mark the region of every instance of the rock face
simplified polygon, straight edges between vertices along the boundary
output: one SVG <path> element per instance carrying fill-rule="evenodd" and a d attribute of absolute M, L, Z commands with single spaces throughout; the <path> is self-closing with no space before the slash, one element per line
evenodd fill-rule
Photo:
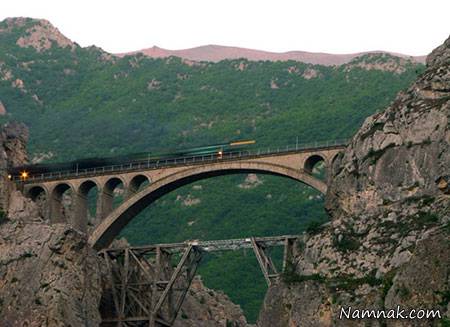
<path fill-rule="evenodd" d="M 449 96 L 450 88 L 450 39 L 445 44 L 434 51 L 427 59 L 428 69 L 406 92 L 400 93 L 392 105 L 383 112 L 370 117 L 365 122 L 347 149 L 334 163 L 330 189 L 327 199 L 327 207 L 332 215 L 340 215 L 343 211 L 348 214 L 375 213 L 384 209 L 386 204 L 399 202 L 415 197 L 429 196 L 434 197 L 441 194 L 435 182 L 441 176 L 449 174 L 450 152 L 449 112 L 450 108 Z"/>
<path fill-rule="evenodd" d="M 49 225 L 40 217 L 38 208 L 31 200 L 24 198 L 7 177 L 4 169 L 9 165 L 23 165 L 27 159 L 25 146 L 28 136 L 25 126 L 18 124 L 8 124 L 0 133 L 0 163 L 2 170 L 0 189 L 2 197 L 0 221 L 0 326 L 98 326 L 100 319 L 98 308 L 101 291 L 101 279 L 99 262 L 96 254 L 87 243 L 87 236 L 63 224 Z"/>
<path fill-rule="evenodd" d="M 21 47 L 33 47 L 38 53 L 49 49 L 55 44 L 59 47 L 70 47 L 73 49 L 75 45 L 72 41 L 67 38 L 47 20 L 35 20 L 23 18 L 10 18 L 5 20 L 8 26 L 25 26 L 26 24 L 33 23 L 32 26 L 26 29 L 26 35 L 17 39 L 16 44 Z"/>
<path fill-rule="evenodd" d="M 49 225 L 42 223 L 11 221 L 0 226 L 0 326 L 98 326 L 100 319 L 98 308 L 101 293 L 100 272 L 99 262 L 96 255 L 88 245 L 86 236 L 63 224 Z"/>
<path fill-rule="evenodd" d="M 0 143 L 2 147 L 0 150 L 0 163 L 2 168 L 6 168 L 6 165 L 16 165 L 25 164 L 27 161 L 27 155 L 26 146 L 28 139 L 28 130 L 24 124 L 18 123 L 7 123 L 3 128 L 0 133 Z"/>
<path fill-rule="evenodd" d="M 449 276 L 450 248 L 448 232 L 435 230 L 429 234 L 427 238 L 415 244 L 411 255 L 407 262 L 378 278 L 369 273 L 359 278 L 347 271 L 348 264 L 337 270 L 334 276 L 326 275 L 320 277 L 316 274 L 297 276 L 298 280 L 287 278 L 278 285 L 271 287 L 266 295 L 265 301 L 259 317 L 258 326 L 262 327 L 277 326 L 337 326 L 342 327 L 357 326 L 439 326 L 438 321 L 424 320 L 407 321 L 366 319 L 358 320 L 340 319 L 341 309 L 351 307 L 356 309 L 383 310 L 394 309 L 398 306 L 405 309 L 423 309 L 440 310 L 442 317 L 449 316 L 448 294 L 450 281 Z M 346 255 L 360 260 L 355 253 Z M 298 265 L 303 263 L 304 258 L 298 258 Z M 325 255 L 319 259 L 328 260 Z"/>
<path fill-rule="evenodd" d="M 18 123 L 8 123 L 0 131 L 0 208 L 6 211 L 9 206 L 9 196 L 12 191 L 10 182 L 5 169 L 9 166 L 16 166 L 27 162 L 27 157 L 26 144 L 28 140 L 28 130 L 25 125 Z"/>
<path fill-rule="evenodd" d="M 203 284 L 200 277 L 196 277 L 193 281 L 190 289 L 175 323 L 173 327 L 215 327 L 224 326 L 243 327 L 248 326 L 246 320 L 240 307 L 232 302 L 224 293 L 208 289 Z"/>
<path fill-rule="evenodd" d="M 366 120 L 345 151 L 334 160 L 329 175 L 329 187 L 326 199 L 326 207 L 332 219 L 330 224 L 314 234 L 305 235 L 299 243 L 293 266 L 286 273 L 282 282 L 269 290 L 259 320 L 259 326 L 434 326 L 439 324 L 438 320 L 411 320 L 373 319 L 359 320 L 339 319 L 340 309 L 349 306 L 360 309 L 393 309 L 398 305 L 405 309 L 438 309 L 448 322 L 450 317 L 450 197 L 448 192 L 450 165 L 450 38 L 428 56 L 426 71 L 407 91 L 400 93 L 390 107 Z"/>

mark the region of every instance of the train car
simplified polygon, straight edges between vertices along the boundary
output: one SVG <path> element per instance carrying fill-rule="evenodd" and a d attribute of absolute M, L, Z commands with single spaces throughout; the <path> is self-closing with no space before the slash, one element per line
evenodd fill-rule
<path fill-rule="evenodd" d="M 244 150 L 246 148 L 250 145 L 257 142 L 253 140 L 246 140 L 244 141 L 235 141 L 227 143 L 218 144 L 199 147 L 187 149 L 169 153 L 167 154 L 159 155 L 158 158 L 174 158 L 179 157 L 198 156 L 215 154 L 217 155 Z"/>
<path fill-rule="evenodd" d="M 26 165 L 8 168 L 8 178 L 16 180 L 24 180 L 32 176 L 57 172 L 67 172 L 67 173 L 102 167 L 126 164 L 143 161 L 152 162 L 158 162 L 163 160 L 178 159 L 176 158 L 214 155 L 217 158 L 222 158 L 228 154 L 245 150 L 251 145 L 257 142 L 253 140 L 240 140 L 227 143 L 218 144 L 179 150 L 167 153 L 154 154 L 149 152 L 143 152 L 120 156 L 101 158 L 87 158 L 65 163 L 58 163 L 42 164 Z"/>

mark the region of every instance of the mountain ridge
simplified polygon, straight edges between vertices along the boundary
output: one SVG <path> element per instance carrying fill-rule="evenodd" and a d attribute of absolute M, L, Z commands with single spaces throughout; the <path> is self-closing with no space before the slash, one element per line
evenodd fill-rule
<path fill-rule="evenodd" d="M 167 58 L 172 56 L 195 62 L 205 61 L 208 62 L 218 62 L 223 60 L 244 59 L 251 61 L 289 61 L 289 60 L 311 64 L 316 64 L 328 66 L 338 66 L 348 63 L 358 57 L 370 54 L 387 54 L 404 59 L 408 59 L 416 63 L 425 63 L 426 56 L 412 56 L 404 54 L 381 50 L 368 51 L 346 54 L 337 54 L 318 52 L 312 52 L 295 50 L 284 52 L 275 52 L 239 47 L 210 44 L 186 49 L 170 50 L 155 46 L 134 51 L 119 53 L 111 53 L 102 49 L 103 52 L 119 57 L 141 53 L 150 58 Z M 68 46 L 73 47 L 79 45 L 61 33 L 50 21 L 43 19 L 37 19 L 25 17 L 10 17 L 3 19 L 0 23 L 5 28 L 0 27 L 0 33 L 4 32 L 8 32 L 15 27 L 28 27 L 26 35 L 24 35 L 17 41 L 17 45 L 24 47 L 32 46 L 39 52 L 50 48 L 53 41 L 63 47 Z"/>
<path fill-rule="evenodd" d="M 155 46 L 135 51 L 123 53 L 116 53 L 115 55 L 121 57 L 141 53 L 149 57 L 156 58 L 164 58 L 172 56 L 179 57 L 185 60 L 218 62 L 223 60 L 244 59 L 252 61 L 286 61 L 290 60 L 313 64 L 317 64 L 329 66 L 346 64 L 355 58 L 361 56 L 368 54 L 390 54 L 390 55 L 411 60 L 418 63 L 425 63 L 426 56 L 411 56 L 403 54 L 380 50 L 368 51 L 346 54 L 338 54 L 315 52 L 300 51 L 296 50 L 284 52 L 273 52 L 248 48 L 210 44 L 186 49 L 172 50 L 162 48 Z"/>

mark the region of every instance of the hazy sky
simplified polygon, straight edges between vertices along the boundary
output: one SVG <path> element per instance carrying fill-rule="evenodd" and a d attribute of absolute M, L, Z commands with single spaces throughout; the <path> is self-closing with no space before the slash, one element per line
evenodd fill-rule
<path fill-rule="evenodd" d="M 154 45 L 170 49 L 179 49 L 211 44 L 237 46 L 279 52 L 293 50 L 336 53 L 349 53 L 370 50 L 384 50 L 413 55 L 427 54 L 450 35 L 450 0 L 379 0 L 375 1 L 357 0 L 161 0 L 15 0 L 0 0 L 0 19 L 16 16 L 23 16 L 48 19 L 66 36 L 83 46 L 95 44 L 110 52 L 125 52 L 150 47 Z"/>

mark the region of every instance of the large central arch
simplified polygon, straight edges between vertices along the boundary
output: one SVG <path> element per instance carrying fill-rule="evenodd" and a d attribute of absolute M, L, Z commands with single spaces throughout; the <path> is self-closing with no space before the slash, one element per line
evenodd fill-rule
<path fill-rule="evenodd" d="M 295 169 L 281 165 L 263 162 L 256 162 L 240 161 L 238 162 L 224 162 L 206 166 L 198 166 L 179 171 L 154 182 L 141 191 L 133 195 L 125 201 L 102 221 L 92 233 L 89 239 L 89 243 L 97 250 L 107 247 L 124 227 L 138 214 L 149 205 L 164 195 L 176 189 L 185 185 L 199 180 L 222 175 L 245 173 L 251 173 L 268 174 L 287 177 L 299 181 L 316 189 L 325 195 L 327 188 L 325 183 L 306 172 L 302 169 Z"/>

